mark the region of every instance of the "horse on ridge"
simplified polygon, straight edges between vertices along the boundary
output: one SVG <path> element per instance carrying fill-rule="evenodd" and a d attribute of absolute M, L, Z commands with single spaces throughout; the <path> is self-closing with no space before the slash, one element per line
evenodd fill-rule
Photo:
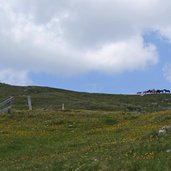
<path fill-rule="evenodd" d="M 166 89 L 162 90 L 166 93 L 169 93 L 170 95 L 171 91 L 169 90 Z"/>

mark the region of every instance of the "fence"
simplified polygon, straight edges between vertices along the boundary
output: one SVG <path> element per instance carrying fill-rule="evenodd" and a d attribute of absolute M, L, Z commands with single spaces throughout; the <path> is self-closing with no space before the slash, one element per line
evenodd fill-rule
<path fill-rule="evenodd" d="M 0 109 L 0 114 L 8 111 L 8 113 L 11 113 L 12 105 L 11 104 L 13 100 L 13 97 L 10 98 L 0 103 L 0 107 L 2 107 L 6 105 L 8 105 L 8 106 L 2 109 Z"/>

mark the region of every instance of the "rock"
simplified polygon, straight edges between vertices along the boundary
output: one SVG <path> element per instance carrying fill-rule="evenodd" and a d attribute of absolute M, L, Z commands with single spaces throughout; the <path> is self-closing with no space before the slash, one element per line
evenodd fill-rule
<path fill-rule="evenodd" d="M 166 134 L 166 130 L 164 129 L 160 129 L 158 133 L 160 134 L 158 135 L 165 135 Z"/>
<path fill-rule="evenodd" d="M 171 153 L 171 149 L 169 149 L 165 151 L 168 153 Z"/>
<path fill-rule="evenodd" d="M 73 128 L 73 125 L 69 124 L 71 125 L 68 125 L 68 128 Z"/>
<path fill-rule="evenodd" d="M 167 133 L 171 133 L 171 126 L 165 126 L 163 127 L 158 131 L 159 135 L 165 135 Z"/>
<path fill-rule="evenodd" d="M 167 133 L 168 132 L 171 132 L 171 126 L 165 126 L 161 129 L 165 129 Z"/>

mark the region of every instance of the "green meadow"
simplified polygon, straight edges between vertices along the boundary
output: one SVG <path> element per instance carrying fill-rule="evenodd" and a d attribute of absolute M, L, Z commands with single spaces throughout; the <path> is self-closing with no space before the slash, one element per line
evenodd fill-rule
<path fill-rule="evenodd" d="M 5 171 L 12 170 L 41 170 L 74 171 L 167 171 L 171 171 L 171 130 L 169 127 L 171 124 L 171 95 L 148 95 L 143 97 L 134 95 L 113 95 L 99 94 L 81 93 L 45 87 L 16 87 L 3 84 L 0 87 L 0 97 L 1 101 L 13 95 L 14 99 L 12 114 L 3 113 L 0 117 L 0 170 Z M 33 111 L 28 111 L 27 100 L 27 95 L 32 95 Z M 159 133 L 159 129 L 168 126 L 168 130 L 164 133 Z M 65 110 L 61 111 L 61 105 L 65 103 Z"/>

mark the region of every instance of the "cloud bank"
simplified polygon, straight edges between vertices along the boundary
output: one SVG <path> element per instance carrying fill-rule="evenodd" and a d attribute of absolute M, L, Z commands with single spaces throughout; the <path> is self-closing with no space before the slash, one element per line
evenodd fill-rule
<path fill-rule="evenodd" d="M 1 61 L 0 66 L 0 80 L 11 83 L 29 84 L 28 72 L 37 73 L 47 73 L 69 75 L 74 75 L 86 73 L 93 71 L 114 74 L 142 69 L 155 64 L 160 60 L 155 45 L 145 43 L 143 37 L 147 33 L 153 31 L 157 31 L 162 37 L 171 41 L 171 24 L 170 20 L 171 8 L 171 1 L 169 0 L 116 0 L 57 0 L 6 0 L 0 0 L 0 57 Z"/>

